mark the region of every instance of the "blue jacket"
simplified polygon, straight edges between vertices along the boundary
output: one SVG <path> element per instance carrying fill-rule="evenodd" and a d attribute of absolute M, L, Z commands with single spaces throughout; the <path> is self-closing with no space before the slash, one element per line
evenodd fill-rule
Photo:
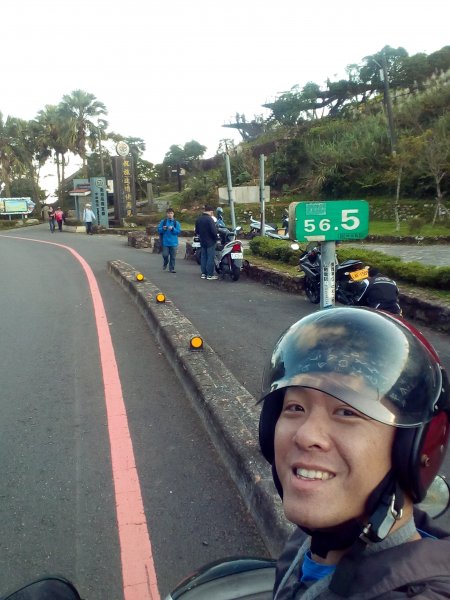
<path fill-rule="evenodd" d="M 175 219 L 171 219 L 167 218 L 162 219 L 158 226 L 158 231 L 161 237 L 162 245 L 165 246 L 178 246 L 178 236 L 181 230 L 180 223 Z M 173 229 L 163 229 L 164 226 L 173 227 Z"/>

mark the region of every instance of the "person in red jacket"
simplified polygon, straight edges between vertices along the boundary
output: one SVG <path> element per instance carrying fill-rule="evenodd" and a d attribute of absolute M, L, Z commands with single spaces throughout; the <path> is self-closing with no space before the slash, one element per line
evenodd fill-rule
<path fill-rule="evenodd" d="M 63 231 L 62 230 L 62 227 L 65 217 L 64 213 L 61 208 L 62 207 L 57 207 L 57 209 L 55 212 L 55 217 L 58 227 L 59 232 Z"/>

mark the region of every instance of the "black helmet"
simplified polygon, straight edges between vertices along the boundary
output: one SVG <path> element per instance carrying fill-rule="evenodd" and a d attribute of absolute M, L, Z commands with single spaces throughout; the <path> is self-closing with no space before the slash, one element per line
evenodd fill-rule
<path fill-rule="evenodd" d="M 447 376 L 434 350 L 421 334 L 405 321 L 396 316 L 365 308 L 348 307 L 328 309 L 316 312 L 293 324 L 281 337 L 277 343 L 263 377 L 261 400 L 263 404 L 260 420 L 259 436 L 262 453 L 269 463 L 274 464 L 274 442 L 275 426 L 280 414 L 285 389 L 291 386 L 302 386 L 322 391 L 346 403 L 371 418 L 398 428 L 393 449 L 393 470 L 399 484 L 411 497 L 414 502 L 421 502 L 443 461 L 449 436 L 450 403 L 449 386 Z M 273 466 L 275 481 L 277 476 Z"/>

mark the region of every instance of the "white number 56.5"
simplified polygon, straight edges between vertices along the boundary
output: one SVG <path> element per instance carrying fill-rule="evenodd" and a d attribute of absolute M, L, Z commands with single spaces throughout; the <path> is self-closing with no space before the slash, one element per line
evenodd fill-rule
<path fill-rule="evenodd" d="M 357 213 L 360 211 L 357 209 L 346 209 L 348 210 L 342 210 L 341 225 L 343 229 L 350 230 L 356 229 L 360 224 L 360 219 L 356 216 L 355 216 L 350 213 Z"/>

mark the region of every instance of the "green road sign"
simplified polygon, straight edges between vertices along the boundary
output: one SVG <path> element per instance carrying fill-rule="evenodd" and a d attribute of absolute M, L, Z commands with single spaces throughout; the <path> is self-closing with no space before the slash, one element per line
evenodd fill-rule
<path fill-rule="evenodd" d="M 289 237 L 298 241 L 333 241 L 363 239 L 368 235 L 369 219 L 369 204 L 363 200 L 349 200 L 337 201 L 329 200 L 321 202 L 303 202 L 291 203 L 289 209 Z"/>

